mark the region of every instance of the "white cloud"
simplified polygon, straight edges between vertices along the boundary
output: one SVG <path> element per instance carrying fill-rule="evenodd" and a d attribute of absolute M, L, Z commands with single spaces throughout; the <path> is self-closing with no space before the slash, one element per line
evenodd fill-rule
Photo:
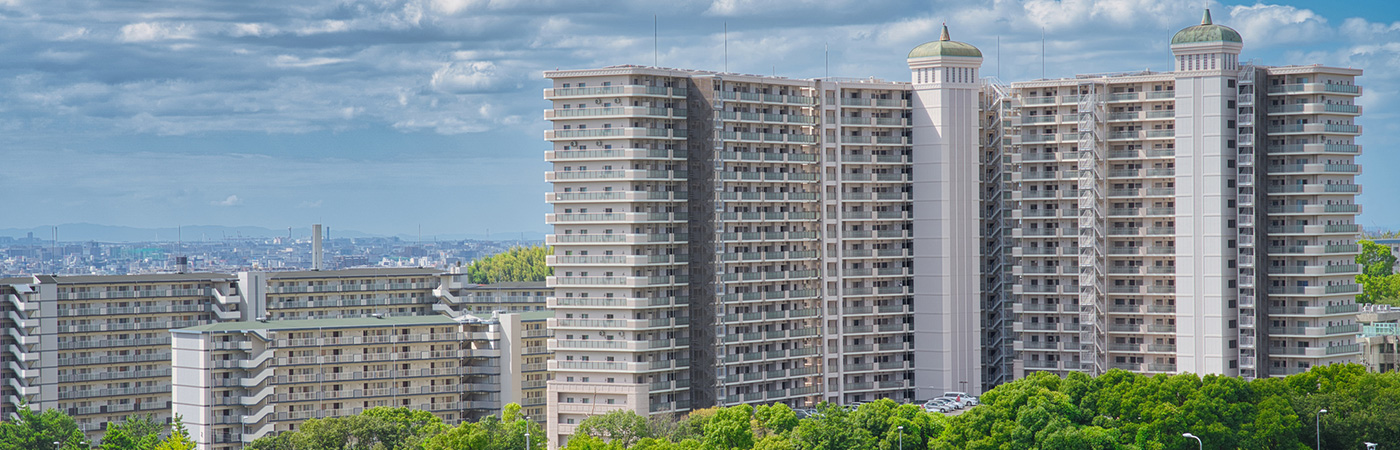
<path fill-rule="evenodd" d="M 225 207 L 229 207 L 241 205 L 244 202 L 236 195 L 230 195 L 223 200 L 219 201 L 214 201 L 210 202 L 211 205 Z"/>
<path fill-rule="evenodd" d="M 456 61 L 443 65 L 433 73 L 430 84 L 434 89 L 444 92 L 464 93 L 471 92 L 482 92 L 492 90 L 501 83 L 501 76 L 498 72 L 496 64 L 490 61 Z"/>
<path fill-rule="evenodd" d="M 295 32 L 300 35 L 308 35 L 343 32 L 350 30 L 350 23 L 342 20 L 322 20 L 302 27 Z"/>
<path fill-rule="evenodd" d="M 275 34 L 275 29 L 271 25 L 260 23 L 237 23 L 232 26 L 230 35 L 236 37 L 244 37 L 246 36 L 261 37 Z"/>
<path fill-rule="evenodd" d="M 313 57 L 304 59 L 293 55 L 288 55 L 284 54 L 276 57 L 271 64 L 273 67 L 296 68 L 302 68 L 313 67 L 347 62 L 351 59 L 341 58 Z"/>
<path fill-rule="evenodd" d="M 1302 42 L 1314 42 L 1325 38 L 1333 34 L 1326 19 L 1309 10 L 1286 5 L 1256 4 L 1252 6 L 1236 6 L 1231 8 L 1228 25 L 1240 32 L 1247 47 L 1255 48 Z"/>
<path fill-rule="evenodd" d="M 155 22 L 143 22 L 125 25 L 120 30 L 122 42 L 146 42 L 162 40 L 189 39 L 194 37 L 193 27 L 185 24 L 171 24 Z"/>

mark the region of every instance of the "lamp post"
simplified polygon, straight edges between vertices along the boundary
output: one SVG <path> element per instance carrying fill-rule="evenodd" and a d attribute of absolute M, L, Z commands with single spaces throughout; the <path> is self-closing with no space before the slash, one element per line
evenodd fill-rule
<path fill-rule="evenodd" d="M 904 427 L 903 426 L 899 426 L 898 428 L 899 432 L 899 446 L 900 450 L 903 450 L 902 439 L 902 432 Z"/>
<path fill-rule="evenodd" d="M 1202 449 L 1203 450 L 1203 443 L 1201 439 L 1197 436 L 1194 435 L 1190 433 L 1183 433 L 1182 435 L 1183 437 L 1192 438 L 1198 441 L 1198 448 Z"/>
<path fill-rule="evenodd" d="M 1320 418 L 1323 413 L 1327 413 L 1329 411 L 1326 409 L 1320 409 L 1316 415 L 1315 428 L 1317 446 L 1314 448 L 1317 450 L 1321 450 L 1320 439 Z"/>
<path fill-rule="evenodd" d="M 529 424 L 531 423 L 528 415 L 523 415 L 526 422 L 524 423 L 525 429 L 526 445 L 525 450 L 531 450 L 530 433 L 530 428 Z"/>

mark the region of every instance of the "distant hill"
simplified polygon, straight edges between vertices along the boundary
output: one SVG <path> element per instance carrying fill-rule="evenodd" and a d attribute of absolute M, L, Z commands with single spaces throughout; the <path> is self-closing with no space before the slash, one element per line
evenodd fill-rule
<path fill-rule="evenodd" d="M 187 242 L 196 242 L 202 240 L 218 240 L 237 237 L 267 237 L 288 236 L 288 229 L 279 230 L 253 226 L 194 225 L 177 228 L 144 228 L 84 223 L 58 224 L 58 241 L 63 242 L 88 241 L 109 242 L 171 242 L 181 239 Z M 489 235 L 464 233 L 454 234 L 422 235 L 423 240 L 486 240 L 505 241 L 522 239 L 522 232 L 502 232 Z M 0 235 L 20 239 L 27 237 L 29 233 L 33 233 L 34 238 L 47 241 L 52 239 L 52 225 L 30 228 L 0 228 Z M 330 238 L 344 238 L 395 237 L 352 230 L 338 229 L 331 227 Z M 311 235 L 310 226 L 291 229 L 293 237 L 303 238 Z M 524 240 L 542 240 L 545 233 L 533 232 L 523 232 Z M 402 233 L 396 236 L 405 241 L 416 241 L 419 237 L 415 234 Z"/>

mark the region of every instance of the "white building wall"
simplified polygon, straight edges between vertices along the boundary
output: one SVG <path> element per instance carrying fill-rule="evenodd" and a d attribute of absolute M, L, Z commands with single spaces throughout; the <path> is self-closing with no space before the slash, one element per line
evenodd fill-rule
<path fill-rule="evenodd" d="M 1238 70 L 1221 64 L 1217 69 L 1179 71 L 1176 82 L 1176 231 L 1177 371 L 1190 373 L 1237 375 L 1239 369 L 1228 362 L 1237 359 L 1237 319 L 1234 260 L 1235 228 L 1235 150 L 1230 144 L 1237 136 L 1232 124 L 1236 115 L 1233 107 L 1236 95 L 1233 85 Z M 1178 46 L 1173 49 L 1175 54 L 1239 54 L 1239 44 L 1209 43 Z"/>
<path fill-rule="evenodd" d="M 934 57 L 910 60 L 911 69 L 935 68 L 934 82 L 920 83 L 915 76 L 912 125 L 913 250 L 915 373 L 916 397 L 924 398 L 952 390 L 972 392 L 981 390 L 980 297 L 979 161 L 977 132 L 978 88 L 976 72 L 982 58 Z M 961 71 L 960 76 L 944 76 L 946 71 Z"/>

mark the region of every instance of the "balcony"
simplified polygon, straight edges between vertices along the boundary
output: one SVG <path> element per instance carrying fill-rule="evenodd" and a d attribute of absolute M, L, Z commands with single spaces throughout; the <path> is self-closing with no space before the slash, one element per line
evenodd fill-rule
<path fill-rule="evenodd" d="M 643 127 L 619 127 L 613 128 L 569 129 L 545 130 L 545 140 L 556 141 L 603 138 L 614 139 L 685 139 L 688 135 L 687 130 L 683 129 L 651 128 Z"/>
<path fill-rule="evenodd" d="M 1289 84 L 1269 86 L 1267 92 L 1270 95 L 1295 94 L 1323 94 L 1327 93 L 1360 95 L 1362 92 L 1362 87 L 1355 85 L 1349 85 L 1326 83 L 1300 83 L 1296 84 Z"/>
<path fill-rule="evenodd" d="M 596 97 L 640 96 L 685 98 L 689 89 L 682 87 L 674 87 L 670 88 L 659 86 L 631 85 L 620 85 L 618 86 L 584 87 L 574 88 L 552 88 L 543 90 L 545 98 L 550 100 L 561 99 Z"/>
<path fill-rule="evenodd" d="M 592 108 L 544 109 L 544 120 L 583 118 L 633 118 L 637 117 L 654 118 L 669 118 L 684 119 L 687 115 L 687 110 L 682 108 L 631 107 L 596 107 Z"/>
<path fill-rule="evenodd" d="M 1333 174 L 1342 174 L 1357 175 L 1361 173 L 1361 166 L 1354 164 L 1288 164 L 1284 165 L 1273 165 L 1267 166 L 1267 170 L 1270 175 L 1310 175 Z"/>
<path fill-rule="evenodd" d="M 1360 135 L 1363 128 L 1357 125 L 1341 124 L 1309 123 L 1307 124 L 1300 124 L 1277 126 L 1271 126 L 1267 128 L 1268 133 L 1272 135 L 1320 134 L 1333 134 Z"/>
<path fill-rule="evenodd" d="M 1361 115 L 1361 107 L 1356 105 L 1349 105 L 1326 103 L 1293 103 L 1291 104 L 1271 106 L 1267 108 L 1268 115 L 1315 114 Z"/>
<path fill-rule="evenodd" d="M 550 150 L 545 152 L 545 159 L 552 162 L 561 161 L 615 160 L 647 159 L 666 160 L 670 159 L 683 160 L 687 157 L 684 149 L 673 150 L 657 149 L 625 148 L 614 148 L 612 149 L 586 150 Z"/>
<path fill-rule="evenodd" d="M 552 234 L 546 236 L 546 243 L 550 245 L 631 245 L 654 244 L 683 244 L 688 242 L 688 233 L 652 233 L 650 234 L 588 234 L 578 235 L 568 234 L 560 235 Z"/>
<path fill-rule="evenodd" d="M 1266 148 L 1269 154 L 1344 154 L 1355 155 L 1361 153 L 1361 146 L 1348 144 L 1318 144 L 1302 144 L 1270 145 Z"/>

